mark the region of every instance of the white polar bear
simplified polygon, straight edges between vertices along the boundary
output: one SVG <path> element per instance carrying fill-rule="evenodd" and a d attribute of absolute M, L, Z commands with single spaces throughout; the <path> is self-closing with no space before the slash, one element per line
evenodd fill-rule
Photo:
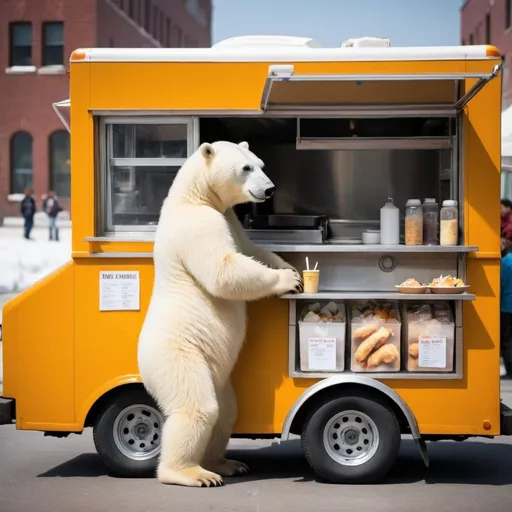
<path fill-rule="evenodd" d="M 138 361 L 141 378 L 148 392 L 155 398 L 166 418 L 162 433 L 162 446 L 157 476 L 161 483 L 191 486 L 206 486 L 222 484 L 222 477 L 243 473 L 248 469 L 244 464 L 224 457 L 236 417 L 236 400 L 230 380 L 230 375 L 238 357 L 246 332 L 246 302 L 299 289 L 301 281 L 297 271 L 276 255 L 252 243 L 246 235 L 232 208 L 237 203 L 262 202 L 273 194 L 275 187 L 262 170 L 263 162 L 250 151 L 247 142 L 237 144 L 221 141 L 212 144 L 204 143 L 185 163 L 178 173 L 163 206 L 155 237 L 154 252 L 155 277 L 152 296 L 139 340 Z"/>

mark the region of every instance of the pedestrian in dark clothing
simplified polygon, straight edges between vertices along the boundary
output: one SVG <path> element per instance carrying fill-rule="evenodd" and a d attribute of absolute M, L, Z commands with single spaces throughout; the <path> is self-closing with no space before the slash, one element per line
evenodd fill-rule
<path fill-rule="evenodd" d="M 24 219 L 24 238 L 31 241 L 30 234 L 33 227 L 34 217 L 36 210 L 36 204 L 34 199 L 32 196 L 32 190 L 28 188 L 24 191 L 25 196 L 21 202 L 20 209 L 22 215 Z"/>
<path fill-rule="evenodd" d="M 500 341 L 501 353 L 506 371 L 506 378 L 512 379 L 512 247 L 508 247 L 502 252 L 501 267 L 501 301 L 500 308 L 501 312 L 500 319 Z"/>
<path fill-rule="evenodd" d="M 512 202 L 508 199 L 501 199 L 500 211 L 501 217 L 501 237 L 510 241 L 512 240 Z"/>
<path fill-rule="evenodd" d="M 52 241 L 52 240 L 59 241 L 59 231 L 56 222 L 57 217 L 59 213 L 62 209 L 59 203 L 54 191 L 49 191 L 48 196 L 44 199 L 43 206 L 43 211 L 48 215 L 49 221 L 49 240 Z"/>

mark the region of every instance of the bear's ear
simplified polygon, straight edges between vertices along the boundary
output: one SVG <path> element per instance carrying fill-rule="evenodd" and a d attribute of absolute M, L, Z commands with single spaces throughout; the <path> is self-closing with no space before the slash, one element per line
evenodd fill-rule
<path fill-rule="evenodd" d="M 249 150 L 249 146 L 248 142 L 244 141 L 242 142 L 240 142 L 239 145 L 242 149 Z"/>
<path fill-rule="evenodd" d="M 215 154 L 215 150 L 211 144 L 207 143 L 203 143 L 199 148 L 203 157 L 207 160 L 212 159 Z"/>

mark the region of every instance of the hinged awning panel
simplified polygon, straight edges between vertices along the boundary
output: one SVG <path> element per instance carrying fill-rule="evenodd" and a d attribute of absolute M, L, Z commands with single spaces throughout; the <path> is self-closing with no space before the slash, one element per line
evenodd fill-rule
<path fill-rule="evenodd" d="M 459 110 L 489 81 L 500 73 L 501 65 L 497 65 L 492 73 L 429 74 L 357 75 L 295 75 L 292 66 L 270 67 L 262 97 L 261 106 L 263 111 L 302 109 L 355 108 L 407 108 Z M 460 95 L 461 85 L 466 79 L 477 79 L 475 84 L 464 96 Z"/>
<path fill-rule="evenodd" d="M 69 133 L 70 131 L 70 101 L 71 100 L 68 99 L 58 102 L 52 104 L 53 109 L 63 124 L 66 128 Z"/>

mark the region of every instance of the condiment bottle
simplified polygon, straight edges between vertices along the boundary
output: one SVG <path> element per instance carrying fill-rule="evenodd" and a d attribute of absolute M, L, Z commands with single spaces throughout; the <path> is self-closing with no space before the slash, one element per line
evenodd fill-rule
<path fill-rule="evenodd" d="M 453 200 L 445 200 L 441 209 L 440 216 L 440 244 L 443 246 L 455 246 L 458 242 L 458 214 L 457 201 Z"/>
<path fill-rule="evenodd" d="M 400 237 L 399 209 L 393 203 L 393 198 L 388 198 L 387 202 L 380 210 L 380 243 L 383 245 L 399 245 Z"/>
<path fill-rule="evenodd" d="M 423 245 L 423 214 L 421 202 L 419 199 L 409 199 L 406 204 L 405 225 L 405 245 Z"/>
<path fill-rule="evenodd" d="M 438 245 L 438 232 L 439 210 L 436 200 L 431 198 L 426 198 L 423 203 L 423 245 Z"/>

